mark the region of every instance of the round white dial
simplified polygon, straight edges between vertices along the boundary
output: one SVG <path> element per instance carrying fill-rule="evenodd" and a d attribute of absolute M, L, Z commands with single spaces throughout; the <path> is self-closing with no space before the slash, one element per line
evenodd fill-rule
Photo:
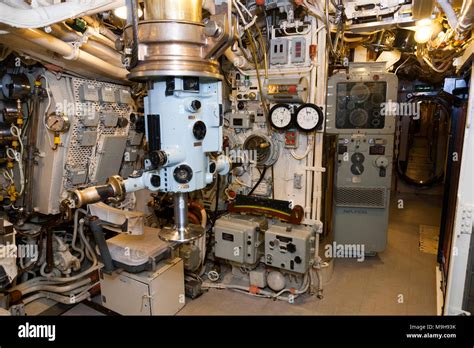
<path fill-rule="evenodd" d="M 270 121 L 272 126 L 277 129 L 284 129 L 290 126 L 290 125 L 292 121 L 292 113 L 290 109 L 287 105 L 284 105 L 278 104 L 271 109 L 270 116 Z"/>
<path fill-rule="evenodd" d="M 296 124 L 300 130 L 305 131 L 312 131 L 316 129 L 316 128 L 320 126 L 323 120 L 323 115 L 322 111 L 318 106 L 311 104 L 303 104 L 298 110 L 296 116 Z"/>
<path fill-rule="evenodd" d="M 59 114 L 53 113 L 46 117 L 46 128 L 51 131 L 54 132 L 61 133 L 65 132 L 69 130 L 70 125 L 69 121 L 66 116 Z"/>

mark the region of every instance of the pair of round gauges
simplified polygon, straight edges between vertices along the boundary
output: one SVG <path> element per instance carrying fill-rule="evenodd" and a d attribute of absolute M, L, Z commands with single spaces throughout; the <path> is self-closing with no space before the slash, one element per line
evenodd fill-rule
<path fill-rule="evenodd" d="M 301 132 L 310 132 L 321 128 L 324 118 L 324 114 L 322 110 L 319 106 L 312 104 L 304 104 L 300 106 L 295 110 L 290 105 L 284 104 L 277 104 L 271 108 L 269 116 L 271 126 L 278 130 L 283 130 L 291 128 L 295 125 Z"/>

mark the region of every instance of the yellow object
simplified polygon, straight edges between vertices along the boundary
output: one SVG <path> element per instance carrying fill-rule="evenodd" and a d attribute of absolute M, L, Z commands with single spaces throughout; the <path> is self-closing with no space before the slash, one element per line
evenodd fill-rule
<path fill-rule="evenodd" d="M 54 137 L 54 143 L 55 145 L 59 145 L 61 142 L 60 136 L 56 135 Z"/>
<path fill-rule="evenodd" d="M 14 185 L 11 185 L 7 191 L 10 197 L 10 201 L 13 202 L 15 202 L 17 198 L 18 194 Z"/>
<path fill-rule="evenodd" d="M 12 143 L 12 147 L 14 147 L 14 148 L 18 147 L 19 144 L 17 140 L 13 140 Z"/>
<path fill-rule="evenodd" d="M 12 169 L 14 167 L 14 163 L 12 161 L 8 161 L 7 164 L 7 168 Z"/>
<path fill-rule="evenodd" d="M 23 118 L 19 117 L 18 119 L 17 117 L 17 123 L 19 126 L 23 125 Z"/>

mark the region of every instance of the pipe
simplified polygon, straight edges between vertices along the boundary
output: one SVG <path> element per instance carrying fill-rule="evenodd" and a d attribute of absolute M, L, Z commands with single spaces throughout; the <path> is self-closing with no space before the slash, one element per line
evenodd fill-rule
<path fill-rule="evenodd" d="M 102 43 L 100 43 L 107 39 L 103 36 L 102 39 L 95 35 L 88 36 L 87 38 L 83 35 L 68 29 L 65 24 L 61 23 L 62 24 L 55 24 L 51 26 L 52 31 L 51 34 L 56 37 L 64 41 L 69 43 L 76 42 L 83 42 L 80 47 L 83 50 L 101 59 L 119 67 L 123 66 L 122 65 L 122 59 L 120 54 L 113 48 L 109 46 Z"/>
<path fill-rule="evenodd" d="M 109 250 L 104 236 L 104 232 L 101 224 L 102 223 L 97 216 L 93 216 L 88 219 L 90 229 L 93 234 L 96 243 L 99 249 L 101 258 L 104 265 L 103 272 L 111 274 L 115 268 L 113 262 L 111 255 Z"/>
<path fill-rule="evenodd" d="M 188 226 L 188 214 L 187 216 L 188 210 L 187 202 L 188 200 L 187 193 L 178 192 L 173 195 L 174 203 L 174 214 L 175 224 L 177 229 L 180 233 L 184 233 L 184 232 Z M 184 234 L 183 237 L 184 240 Z"/>
<path fill-rule="evenodd" d="M 71 291 L 77 288 L 85 285 L 90 284 L 91 280 L 90 278 L 87 278 L 72 284 L 62 286 L 50 285 L 46 285 L 40 284 L 29 287 L 23 291 L 21 291 L 22 295 L 23 296 L 28 295 L 27 294 L 39 291 L 48 291 L 62 293 L 66 292 Z"/>
<path fill-rule="evenodd" d="M 41 31 L 36 29 L 14 29 L 10 32 L 15 36 L 26 39 L 28 41 L 36 44 L 46 49 L 54 52 L 62 56 L 64 59 L 69 60 L 78 61 L 78 62 L 100 71 L 106 75 L 115 79 L 125 80 L 128 73 L 127 69 L 115 66 L 79 49 L 75 48 L 63 41 Z"/>
<path fill-rule="evenodd" d="M 47 6 L 43 6 L 35 8 L 24 9 L 20 8 L 15 8 L 0 1 L 0 23 L 4 23 L 10 26 L 18 28 L 37 28 L 46 27 L 52 24 L 72 18 L 108 11 L 126 5 L 124 0 L 86 0 L 82 1 L 70 1 Z"/>
<path fill-rule="evenodd" d="M 115 44 L 115 43 L 119 37 L 108 28 L 104 26 L 101 22 L 90 16 L 85 16 L 81 18 L 84 19 L 89 25 L 97 30 L 102 35 L 113 43 Z"/>
<path fill-rule="evenodd" d="M 244 56 L 243 53 L 239 47 L 235 52 L 232 48 L 228 48 L 224 53 L 227 59 L 236 67 L 240 69 L 247 70 L 253 69 L 255 68 L 253 64 L 248 61 Z"/>
<path fill-rule="evenodd" d="M 455 31 L 459 34 L 469 29 L 469 28 L 472 24 L 474 15 L 474 8 L 472 2 L 472 0 L 464 0 L 460 13 L 457 26 Z"/>
<path fill-rule="evenodd" d="M 216 13 L 216 5 L 214 0 L 203 0 L 202 8 L 208 11 L 210 15 L 215 15 Z"/>
<path fill-rule="evenodd" d="M 438 3 L 447 17 L 448 22 L 452 29 L 456 28 L 458 24 L 458 19 L 451 5 L 448 0 L 437 0 Z"/>

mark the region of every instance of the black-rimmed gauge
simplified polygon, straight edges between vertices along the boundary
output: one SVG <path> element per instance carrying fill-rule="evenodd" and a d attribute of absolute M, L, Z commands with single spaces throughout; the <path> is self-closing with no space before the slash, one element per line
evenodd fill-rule
<path fill-rule="evenodd" d="M 362 164 L 365 160 L 365 156 L 361 153 L 355 152 L 351 157 L 351 159 L 352 163 L 357 164 Z"/>
<path fill-rule="evenodd" d="M 45 124 L 46 122 L 46 128 L 52 132 L 61 133 L 67 132 L 68 131 L 70 127 L 70 123 L 68 119 L 65 115 L 61 114 L 52 113 L 46 117 Z"/>
<path fill-rule="evenodd" d="M 354 176 L 355 175 L 359 176 L 363 174 L 365 169 L 363 165 L 358 163 L 357 164 L 353 164 L 351 167 L 351 172 Z"/>
<path fill-rule="evenodd" d="M 288 105 L 284 104 L 277 104 L 271 108 L 269 116 L 271 126 L 277 130 L 281 130 L 289 128 L 292 124 L 293 120 L 293 114 L 291 109 Z"/>
<path fill-rule="evenodd" d="M 298 128 L 302 131 L 306 132 L 310 132 L 315 130 L 320 129 L 324 119 L 324 114 L 321 108 L 316 105 L 312 104 L 303 104 L 297 109 L 296 114 L 296 124 Z"/>

